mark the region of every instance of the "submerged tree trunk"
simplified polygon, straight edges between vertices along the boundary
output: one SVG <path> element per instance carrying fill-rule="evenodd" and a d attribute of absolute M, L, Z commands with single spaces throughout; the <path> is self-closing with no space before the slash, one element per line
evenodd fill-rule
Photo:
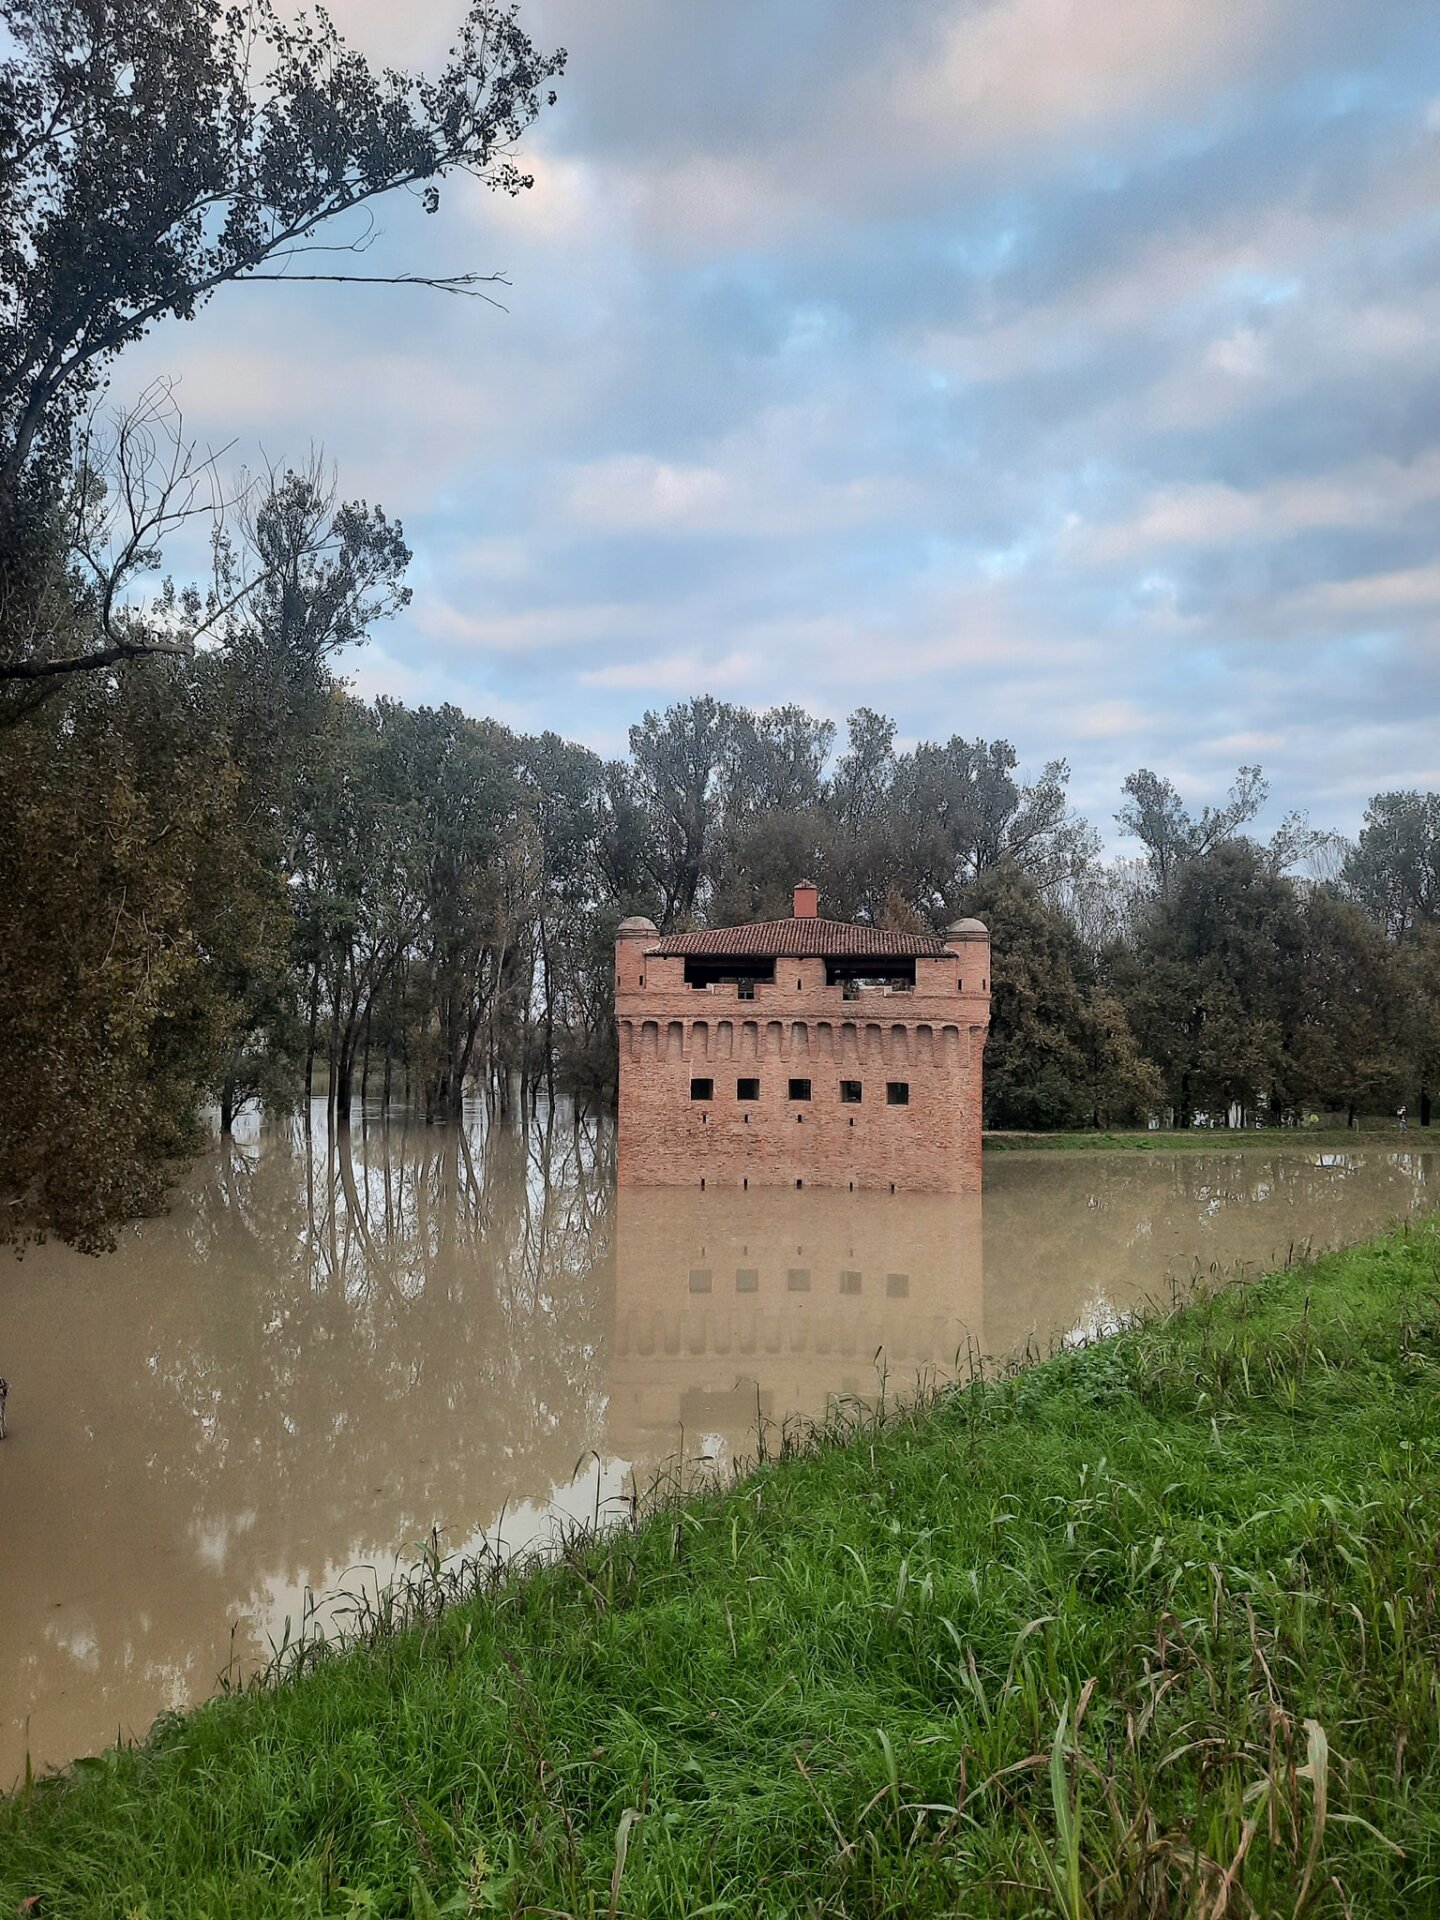
<path fill-rule="evenodd" d="M 308 1014 L 304 1085 L 307 1110 L 313 1095 L 313 1071 L 316 1047 L 319 998 L 320 971 L 318 962 L 312 974 Z"/>

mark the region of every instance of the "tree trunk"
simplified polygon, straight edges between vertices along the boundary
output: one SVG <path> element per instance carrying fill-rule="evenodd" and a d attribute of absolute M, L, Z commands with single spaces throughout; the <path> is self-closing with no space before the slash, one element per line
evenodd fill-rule
<path fill-rule="evenodd" d="M 316 1046 L 320 971 L 318 961 L 312 976 L 308 1016 L 307 1043 L 305 1066 L 305 1094 L 307 1109 L 313 1096 L 313 1070 Z"/>

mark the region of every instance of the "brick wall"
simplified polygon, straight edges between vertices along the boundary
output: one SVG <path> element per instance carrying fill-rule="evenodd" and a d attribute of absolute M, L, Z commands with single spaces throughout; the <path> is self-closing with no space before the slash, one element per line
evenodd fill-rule
<path fill-rule="evenodd" d="M 618 1144 L 619 1181 L 636 1186 L 803 1186 L 949 1193 L 979 1191 L 983 1055 L 989 1013 L 988 942 L 974 937 L 956 944 L 947 959 L 917 959 L 914 991 L 863 990 L 857 999 L 826 983 L 823 959 L 777 960 L 775 983 L 757 983 L 754 999 L 741 999 L 734 984 L 695 989 L 685 986 L 683 959 L 645 954 L 643 938 L 631 937 L 617 942 L 616 1003 L 620 1056 Z M 842 1101 L 841 1081 L 860 1082 L 859 1104 Z M 758 1080 L 758 1099 L 738 1099 L 737 1082 Z M 809 1100 L 791 1098 L 791 1080 L 810 1080 Z M 889 1083 L 908 1088 L 908 1104 L 890 1104 Z M 695 1080 L 711 1080 L 712 1098 L 692 1098 Z"/>

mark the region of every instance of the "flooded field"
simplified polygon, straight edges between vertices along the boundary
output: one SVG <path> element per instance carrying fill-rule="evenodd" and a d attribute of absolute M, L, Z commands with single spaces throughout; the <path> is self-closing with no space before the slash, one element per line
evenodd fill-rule
<path fill-rule="evenodd" d="M 446 1133 L 371 1124 L 327 1140 L 320 1109 L 314 1130 L 283 1129 L 228 1147 L 196 1166 L 169 1217 L 125 1234 L 117 1253 L 95 1261 L 47 1247 L 0 1267 L 0 1368 L 11 1381 L 11 1436 L 0 1449 L 0 1783 L 94 1749 L 212 1691 L 221 1672 L 252 1670 L 307 1602 L 370 1567 L 383 1576 L 438 1524 L 453 1551 L 487 1538 L 518 1546 L 540 1534 L 553 1511 L 585 1516 L 678 1456 L 722 1462 L 751 1448 L 757 1417 L 822 1413 L 835 1396 L 902 1392 L 974 1349 L 995 1356 L 1090 1330 L 1201 1267 L 1282 1263 L 1293 1249 L 1342 1245 L 1440 1203 L 1440 1156 L 1420 1145 L 1345 1154 L 1293 1146 L 1168 1153 L 1008 1153 L 987 1159 L 984 1202 L 926 1196 L 615 1191 L 606 1134 L 566 1119 L 528 1133 Z"/>

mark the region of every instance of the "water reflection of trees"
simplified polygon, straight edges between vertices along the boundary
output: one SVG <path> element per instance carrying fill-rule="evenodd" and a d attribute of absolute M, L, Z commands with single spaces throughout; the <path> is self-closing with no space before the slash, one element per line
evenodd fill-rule
<path fill-rule="evenodd" d="M 532 1132 L 369 1128 L 274 1134 L 257 1147 L 230 1146 L 203 1168 L 169 1220 L 155 1223 L 105 1270 L 106 1285 L 67 1288 L 70 1360 L 46 1380 L 29 1368 L 29 1499 L 61 1498 L 64 1524 L 45 1526 L 40 1508 L 20 1517 L 40 1559 L 12 1600 L 0 1658 L 16 1723 L 33 1707 L 42 1744 L 47 1710 L 81 1674 L 93 1721 L 76 1735 L 81 1748 L 122 1722 L 143 1725 L 164 1701 L 207 1691 L 228 1652 L 228 1622 L 243 1614 L 260 1621 L 239 1650 L 258 1657 L 268 1612 L 362 1556 L 381 1561 L 440 1522 L 463 1536 L 489 1524 L 505 1502 L 542 1501 L 569 1478 L 603 1418 L 612 1198 L 605 1153 L 592 1128 L 561 1120 Z M 68 1596 L 49 1619 L 41 1595 Z"/>

